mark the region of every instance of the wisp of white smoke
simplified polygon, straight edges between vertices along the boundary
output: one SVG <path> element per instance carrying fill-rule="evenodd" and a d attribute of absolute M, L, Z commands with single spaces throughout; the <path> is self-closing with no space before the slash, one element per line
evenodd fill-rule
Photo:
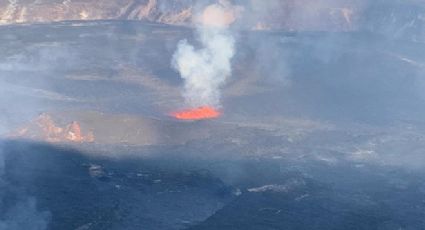
<path fill-rule="evenodd" d="M 220 89 L 232 73 L 231 60 L 235 53 L 235 40 L 228 28 L 235 20 L 235 10 L 231 5 L 221 2 L 206 7 L 202 14 L 198 15 L 194 18 L 197 26 L 197 31 L 198 39 L 202 47 L 197 49 L 186 40 L 179 41 L 178 48 L 173 57 L 172 64 L 175 69 L 179 72 L 184 81 L 183 95 L 188 105 L 192 107 L 207 106 L 220 107 Z"/>

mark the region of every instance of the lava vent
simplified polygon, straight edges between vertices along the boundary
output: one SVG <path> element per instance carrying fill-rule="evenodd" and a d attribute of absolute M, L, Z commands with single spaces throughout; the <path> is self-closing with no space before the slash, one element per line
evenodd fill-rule
<path fill-rule="evenodd" d="M 177 119 L 182 120 L 202 120 L 218 118 L 221 114 L 222 113 L 218 110 L 212 107 L 208 106 L 202 106 L 202 107 L 187 109 L 188 110 L 183 110 L 171 113 L 171 117 L 172 116 Z"/>

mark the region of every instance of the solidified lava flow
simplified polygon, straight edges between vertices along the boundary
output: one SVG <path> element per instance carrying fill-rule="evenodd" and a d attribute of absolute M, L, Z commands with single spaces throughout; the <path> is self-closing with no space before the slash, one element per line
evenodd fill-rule
<path fill-rule="evenodd" d="M 212 107 L 208 106 L 201 106 L 203 107 L 194 108 L 175 112 L 171 114 L 174 118 L 182 120 L 201 120 L 217 118 L 221 115 L 220 111 Z"/>

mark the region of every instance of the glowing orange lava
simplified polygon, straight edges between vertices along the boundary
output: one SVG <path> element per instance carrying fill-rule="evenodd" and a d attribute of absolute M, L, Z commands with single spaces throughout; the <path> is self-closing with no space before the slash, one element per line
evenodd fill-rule
<path fill-rule="evenodd" d="M 194 108 L 186 110 L 175 112 L 171 114 L 171 115 L 177 119 L 184 120 L 198 120 L 211 119 L 216 118 L 220 116 L 220 112 L 216 109 L 212 107 L 208 106 L 201 106 L 203 107 Z"/>

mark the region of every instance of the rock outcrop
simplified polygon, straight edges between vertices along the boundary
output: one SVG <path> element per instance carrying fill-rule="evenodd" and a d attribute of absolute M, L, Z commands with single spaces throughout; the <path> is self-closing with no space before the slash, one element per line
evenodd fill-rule
<path fill-rule="evenodd" d="M 39 22 L 50 22 L 68 20 L 100 20 L 111 19 L 134 20 L 146 20 L 164 23 L 175 24 L 182 24 L 187 22 L 191 17 L 191 3 L 188 4 L 187 1 L 169 0 L 165 1 L 157 0 L 113 0 L 109 1 L 97 0 L 86 0 L 82 1 L 74 0 L 29 0 L 23 1 L 10 0 L 6 1 L 0 1 L 0 24 L 24 23 Z"/>
<path fill-rule="evenodd" d="M 401 1 L 395 0 L 266 0 L 237 1 L 233 0 L 206 0 L 203 4 L 220 1 L 231 2 L 241 8 L 237 26 L 247 29 L 261 30 L 280 29 L 294 31 L 306 30 L 323 31 L 342 31 L 365 30 L 395 35 L 408 33 L 409 37 L 415 36 L 420 38 L 425 22 L 425 5 L 422 1 L 412 0 Z M 68 20 L 141 20 L 176 25 L 190 25 L 192 17 L 202 6 L 199 1 L 191 0 L 83 0 L 0 0 L 0 24 L 29 23 L 39 22 L 45 23 Z"/>
<path fill-rule="evenodd" d="M 175 120 L 162 120 L 153 118 L 125 115 L 120 115 L 106 114 L 92 111 L 88 112 L 68 112 L 59 112 L 43 113 L 36 118 L 6 136 L 11 139 L 20 139 L 20 138 L 53 143 L 78 143 L 117 144 L 148 146 L 146 145 L 182 144 L 195 139 L 208 138 L 213 129 L 221 127 L 212 121 L 198 122 L 182 122 Z"/>
<path fill-rule="evenodd" d="M 83 132 L 81 126 L 78 121 L 73 121 L 67 125 L 62 127 L 57 124 L 48 113 L 43 113 L 33 121 L 14 132 L 9 136 L 16 138 L 25 138 L 55 143 L 58 142 L 73 142 L 77 143 L 88 142 L 94 142 L 95 139 L 92 131 Z"/>

